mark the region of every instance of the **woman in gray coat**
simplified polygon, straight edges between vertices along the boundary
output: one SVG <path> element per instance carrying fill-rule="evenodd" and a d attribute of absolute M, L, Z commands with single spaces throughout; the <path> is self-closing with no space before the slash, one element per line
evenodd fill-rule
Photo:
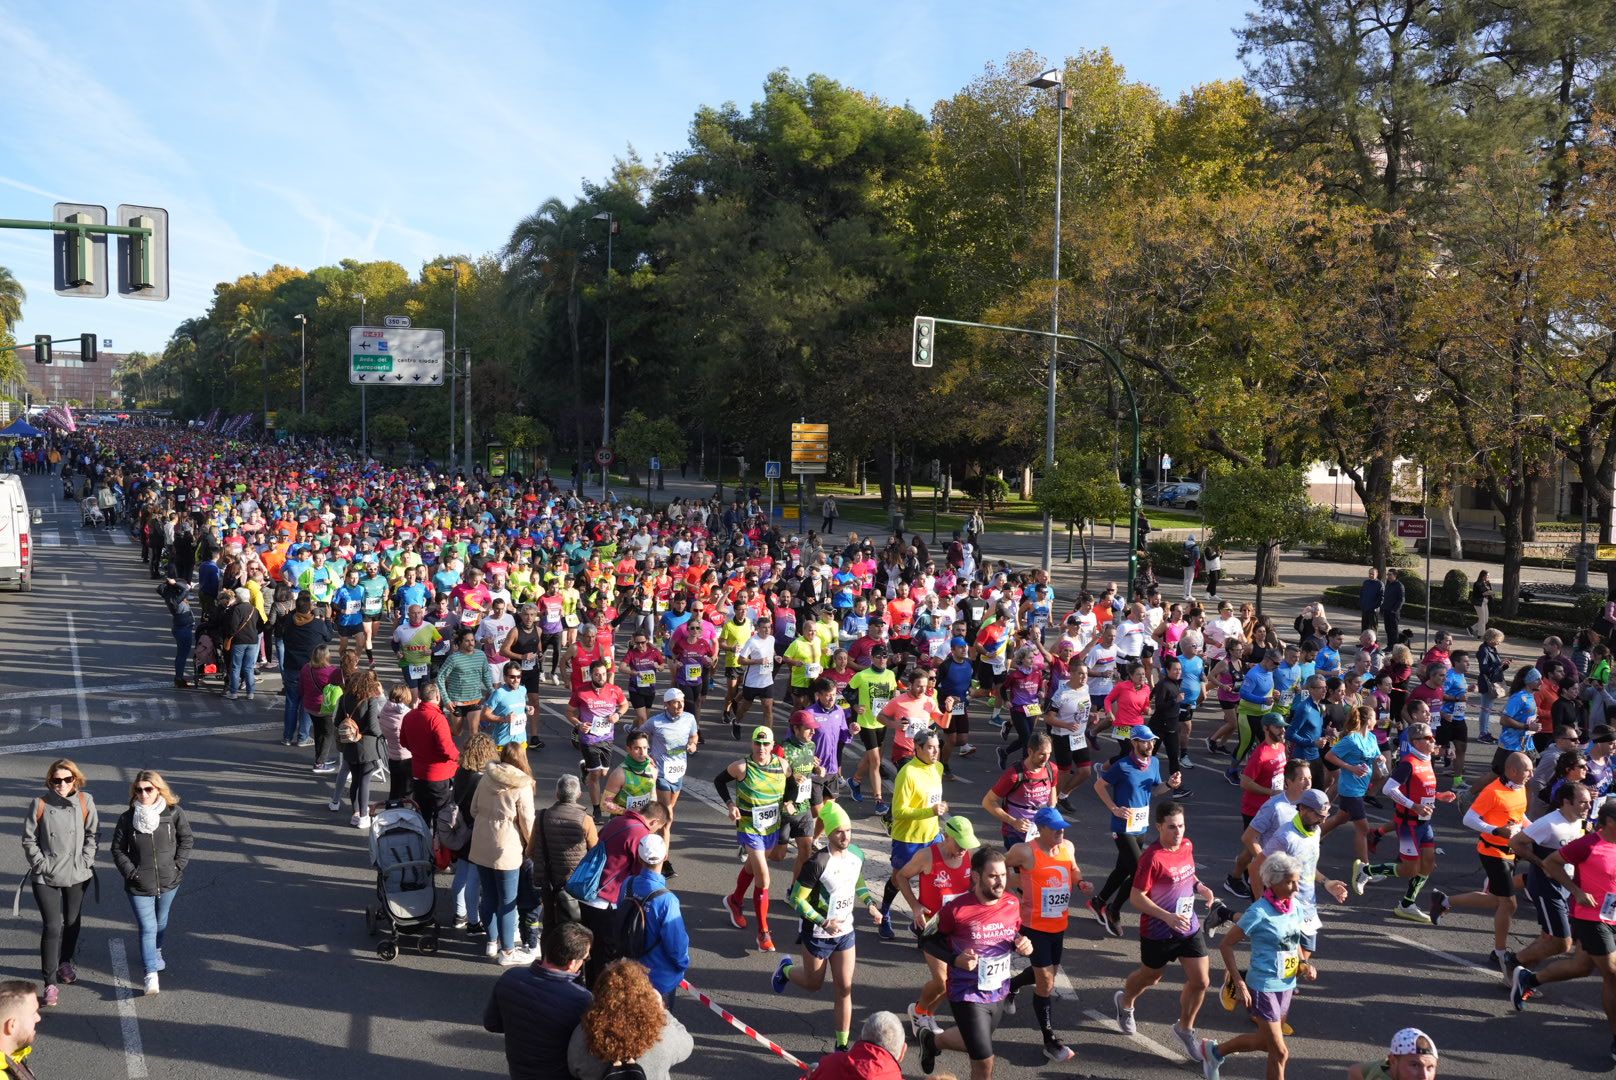
<path fill-rule="evenodd" d="M 70 759 L 57 759 L 45 773 L 47 795 L 31 801 L 24 825 L 22 845 L 36 902 L 42 916 L 41 959 L 45 988 L 40 1004 L 54 1007 L 59 1001 L 59 984 L 73 984 L 78 978 L 73 962 L 78 944 L 84 887 L 92 879 L 97 842 L 98 816 L 94 800 L 83 790 L 85 775 Z"/>

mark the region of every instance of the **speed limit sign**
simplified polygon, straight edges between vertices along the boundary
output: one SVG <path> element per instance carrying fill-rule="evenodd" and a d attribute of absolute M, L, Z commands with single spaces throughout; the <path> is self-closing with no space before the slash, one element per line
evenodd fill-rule
<path fill-rule="evenodd" d="M 594 457 L 595 463 L 601 466 L 610 466 L 614 460 L 614 453 L 610 447 L 602 447 L 596 450 Z"/>

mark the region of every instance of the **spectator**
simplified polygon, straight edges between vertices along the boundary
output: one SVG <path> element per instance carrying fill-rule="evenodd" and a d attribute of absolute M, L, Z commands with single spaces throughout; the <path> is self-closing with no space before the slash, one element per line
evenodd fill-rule
<path fill-rule="evenodd" d="M 862 1026 L 859 1038 L 850 1049 L 833 1053 L 821 1059 L 806 1080 L 901 1080 L 901 1064 L 906 1052 L 902 1023 L 893 1012 L 879 1011 L 868 1016 Z"/>
<path fill-rule="evenodd" d="M 58 1004 L 58 983 L 71 984 L 78 980 L 74 963 L 80 931 L 84 891 L 93 874 L 99 822 L 95 800 L 83 789 L 86 777 L 72 760 L 56 759 L 46 771 L 47 795 L 32 801 L 23 827 L 22 848 L 30 869 L 27 876 L 43 921 L 40 951 L 45 988 L 41 1003 L 48 1007 Z"/>
<path fill-rule="evenodd" d="M 1216 598 L 1218 585 L 1222 572 L 1222 551 L 1215 543 L 1210 543 L 1203 550 L 1202 555 L 1203 567 L 1206 575 L 1208 592 L 1209 596 Z"/>
<path fill-rule="evenodd" d="M 1484 638 L 1486 634 L 1490 603 L 1493 597 L 1493 588 L 1488 571 L 1484 569 L 1479 571 L 1470 591 L 1469 599 L 1476 611 L 1476 621 L 1470 628 L 1470 633 L 1479 638 Z"/>
<path fill-rule="evenodd" d="M 542 897 L 544 926 L 555 926 L 564 921 L 579 921 L 581 916 L 577 901 L 563 892 L 565 883 L 589 849 L 599 841 L 599 835 L 592 816 L 579 803 L 582 787 L 577 775 L 566 773 L 557 778 L 555 793 L 555 803 L 539 812 L 529 853 L 533 863 L 533 884 Z"/>
<path fill-rule="evenodd" d="M 1380 610 L 1384 620 L 1385 639 L 1389 646 L 1401 644 L 1399 637 L 1401 613 L 1404 605 L 1406 592 L 1398 570 L 1394 568 L 1388 568 L 1380 605 Z"/>
<path fill-rule="evenodd" d="M 223 697 L 234 700 L 240 690 L 250 702 L 255 696 L 255 661 L 259 651 L 262 622 L 252 600 L 252 591 L 244 586 L 235 589 L 234 596 L 236 601 L 225 614 L 224 639 L 221 643 L 221 662 L 228 664 L 227 689 Z"/>
<path fill-rule="evenodd" d="M 1433 1040 L 1420 1029 L 1411 1027 L 1399 1030 L 1391 1039 L 1388 1054 L 1384 1060 L 1368 1062 L 1348 1068 L 1348 1080 L 1436 1080 L 1439 1056 Z"/>
<path fill-rule="evenodd" d="M 607 966 L 595 984 L 595 997 L 572 1034 L 567 1054 L 568 1069 L 577 1080 L 601 1080 L 642 1075 L 648 1080 L 667 1080 L 673 1068 L 690 1057 L 694 1042 L 687 1030 L 666 1012 L 642 965 L 629 960 L 617 960 Z M 637 1065 L 639 1070 L 625 1067 Z"/>
<path fill-rule="evenodd" d="M 1378 569 L 1371 567 L 1365 580 L 1361 583 L 1359 602 L 1361 618 L 1361 629 L 1373 630 L 1378 628 L 1379 613 L 1384 599 L 1386 586 L 1380 579 Z"/>
<path fill-rule="evenodd" d="M 597 898 L 582 907 L 583 923 L 593 931 L 600 943 L 591 955 L 591 963 L 584 975 L 591 986 L 606 962 L 617 957 L 607 955 L 614 943 L 609 939 L 615 930 L 616 919 L 614 913 L 624 884 L 642 869 L 638 853 L 639 842 L 648 834 L 659 833 L 667 818 L 666 808 L 659 803 L 651 803 L 637 811 L 628 811 L 615 817 L 601 830 L 599 842 L 605 846 L 606 857 Z"/>
<path fill-rule="evenodd" d="M 568 1048 L 578 1024 L 594 998 L 578 977 L 591 951 L 592 934 L 580 924 L 566 924 L 545 929 L 542 961 L 504 971 L 495 985 L 484 1013 L 484 1029 L 505 1036 L 505 1051 L 511 1080 L 568 1080 Z"/>
<path fill-rule="evenodd" d="M 283 692 L 286 698 L 282 739 L 287 745 L 312 746 L 312 712 L 304 708 L 300 693 L 300 673 L 313 659 L 319 648 L 333 640 L 334 633 L 328 622 L 314 615 L 312 595 L 303 592 L 297 597 L 291 610 L 277 618 L 272 628 L 280 652 Z M 319 747 L 316 754 L 316 763 L 323 761 L 319 754 L 325 748 Z M 321 660 L 321 666 L 328 666 L 329 660 Z"/>
<path fill-rule="evenodd" d="M 131 787 L 130 806 L 116 822 L 111 848 L 113 862 L 121 876 L 139 927 L 144 976 L 143 987 L 145 994 L 159 993 L 159 972 L 167 968 L 162 952 L 170 911 L 191 855 L 193 844 L 191 829 L 177 797 L 158 772 L 145 769 L 138 773 Z"/>
<path fill-rule="evenodd" d="M 669 890 L 662 871 L 667 852 L 667 844 L 658 833 L 650 833 L 639 841 L 636 854 L 643 869 L 626 883 L 626 895 L 645 900 L 645 951 L 636 959 L 645 966 L 653 986 L 671 1009 L 673 996 L 690 965 L 689 938 L 678 897 Z"/>
<path fill-rule="evenodd" d="M 34 1080 L 34 1075 L 25 1060 L 31 1051 L 40 1017 L 40 1004 L 35 984 L 22 980 L 0 981 L 0 1073 L 12 1080 Z"/>
<path fill-rule="evenodd" d="M 518 877 L 534 825 L 533 778 L 518 745 L 511 744 L 518 752 L 507 759 L 488 763 L 472 800 L 473 833 L 467 858 L 477 868 L 481 898 L 480 912 L 487 932 L 486 954 L 504 966 L 526 965 L 533 957 L 517 945 L 517 903 Z"/>
<path fill-rule="evenodd" d="M 158 590 L 158 594 L 165 604 L 171 616 L 171 634 L 175 643 L 174 661 L 175 687 L 185 688 L 190 685 L 187 679 L 195 638 L 196 618 L 189 602 L 191 587 L 188 583 L 180 583 L 170 576 Z"/>
<path fill-rule="evenodd" d="M 436 829 L 438 811 L 453 799 L 453 780 L 459 759 L 459 751 L 453 740 L 448 721 L 439 705 L 440 693 L 435 683 L 429 681 L 422 685 L 420 702 L 403 717 L 399 727 L 398 742 L 409 755 L 412 793 L 419 810 L 430 827 Z"/>

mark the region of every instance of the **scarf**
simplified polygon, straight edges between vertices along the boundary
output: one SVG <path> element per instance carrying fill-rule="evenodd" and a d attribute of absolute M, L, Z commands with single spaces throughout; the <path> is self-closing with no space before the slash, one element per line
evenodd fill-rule
<path fill-rule="evenodd" d="M 1271 889 L 1265 888 L 1262 894 L 1263 899 L 1267 900 L 1280 915 L 1290 914 L 1294 898 L 1281 899 L 1276 896 Z"/>
<path fill-rule="evenodd" d="M 133 825 L 137 832 L 148 835 L 154 833 L 158 826 L 161 815 L 167 807 L 166 801 L 160 794 L 152 803 L 148 804 L 137 802 L 133 804 Z"/>

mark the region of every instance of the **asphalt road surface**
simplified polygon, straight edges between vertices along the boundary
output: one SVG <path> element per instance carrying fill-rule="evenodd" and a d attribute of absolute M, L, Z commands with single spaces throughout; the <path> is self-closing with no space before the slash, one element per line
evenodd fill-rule
<path fill-rule="evenodd" d="M 60 541 L 40 548 L 32 593 L 0 595 L 0 806 L 17 833 L 51 759 L 63 754 L 79 761 L 102 808 L 103 852 L 136 769 L 159 768 L 182 796 L 196 835 L 195 855 L 173 910 L 161 995 L 141 997 L 138 938 L 109 859 L 102 858 L 100 901 L 88 900 L 78 958 L 81 977 L 42 1024 L 34 1063 L 41 1076 L 198 1078 L 374 1076 L 505 1075 L 501 1040 L 481 1030 L 480 1015 L 499 969 L 482 956 L 481 942 L 447 930 L 436 958 L 407 948 L 393 964 L 378 961 L 361 916 L 374 884 L 362 836 L 325 807 L 331 779 L 311 777 L 307 752 L 279 746 L 278 678 L 262 682 L 257 702 L 224 701 L 216 690 L 174 690 L 167 617 L 133 545 L 79 535 L 77 507 L 53 509 L 44 479 L 29 479 L 30 494 Z M 1410 1023 L 1424 1027 L 1442 1048 L 1444 1076 L 1481 1078 L 1606 1073 L 1608 1041 L 1595 982 L 1560 984 L 1518 1016 L 1509 1009 L 1501 979 L 1483 966 L 1491 920 L 1459 913 L 1433 929 L 1391 919 L 1397 887 L 1387 882 L 1346 906 L 1327 905 L 1318 961 L 1320 980 L 1300 992 L 1292 1012 L 1292 1076 L 1332 1076 L 1380 1051 L 1393 1030 Z M 757 954 L 752 932 L 730 928 L 718 900 L 734 883 L 735 845 L 707 780 L 741 751 L 724 725 L 712 725 L 679 811 L 676 884 L 695 944 L 690 981 L 810 1064 L 832 1048 L 830 993 L 773 995 L 768 985 L 777 957 Z M 999 1073 L 1160 1079 L 1191 1074 L 1167 1027 L 1177 1017 L 1178 972 L 1138 1003 L 1139 1036 L 1122 1036 L 1111 1017 L 1112 994 L 1137 961 L 1136 918 L 1122 939 L 1106 938 L 1092 918 L 1072 919 L 1055 1021 L 1079 1056 L 1061 1067 L 1044 1062 L 1027 998 L 998 1035 Z M 681 999 L 676 1012 L 697 1038 L 697 1054 L 678 1075 L 791 1077 L 795 1069 L 726 1026 L 693 999 Z M 925 974 L 910 938 L 884 944 L 861 918 L 854 1026 L 869 1009 L 904 1011 Z M 1215 770 L 1187 773 L 1189 830 L 1208 884 L 1222 881 L 1239 829 L 1236 794 Z M 983 836 L 997 836 L 977 804 L 993 775 L 993 732 L 976 730 L 977 756 L 961 762 L 945 797 L 971 814 Z M 1438 810 L 1438 835 L 1446 850 L 1432 883 L 1452 892 L 1475 887 L 1480 872 L 1454 808 Z M 20 919 L 0 919 L 0 961 L 5 977 L 38 978 L 38 916 L 25 895 Z M 1102 881 L 1113 861 L 1101 806 L 1084 792 L 1072 838 L 1086 875 Z M 576 766 L 562 731 L 560 689 L 550 689 L 539 728 L 550 746 L 534 755 L 543 804 L 560 772 Z M 869 803 L 851 806 L 876 888 L 887 874 L 887 845 Z M 1237 1035 L 1245 1023 L 1209 998 L 1198 1027 L 1209 1038 Z M 1326 841 L 1325 871 L 1344 878 L 1352 854 L 1345 830 Z M 0 844 L 0 874 L 9 885 L 24 873 L 19 844 Z M 782 950 L 795 937 L 785 906 L 776 900 L 772 922 Z M 1260 1059 L 1231 1059 L 1225 1076 L 1261 1076 Z M 1514 926 L 1517 948 L 1537 933 L 1523 913 Z M 964 1056 L 944 1053 L 938 1068 L 965 1075 Z M 451 918 L 446 877 L 440 879 L 439 918 Z M 918 1050 L 911 1047 L 904 1071 L 919 1076 Z"/>

